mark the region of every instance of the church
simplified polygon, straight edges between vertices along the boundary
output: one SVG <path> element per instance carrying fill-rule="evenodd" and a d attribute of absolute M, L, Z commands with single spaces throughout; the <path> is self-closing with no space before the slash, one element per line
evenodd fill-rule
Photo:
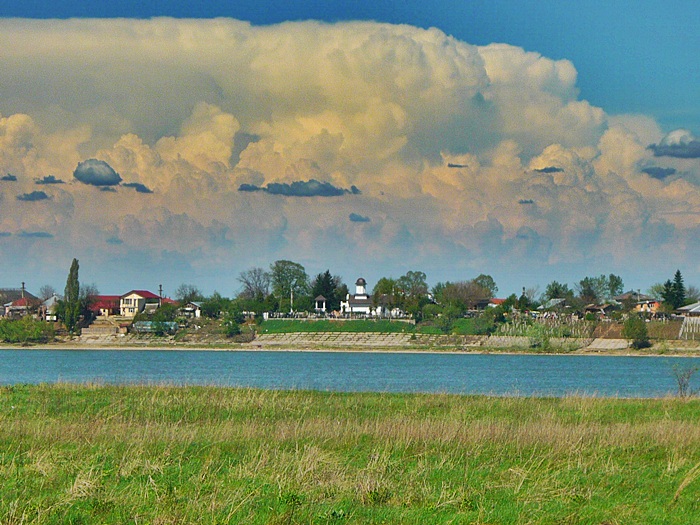
<path fill-rule="evenodd" d="M 366 282 L 364 278 L 361 277 L 357 279 L 355 285 L 356 287 L 355 294 L 346 294 L 346 301 L 341 301 L 340 306 L 341 312 L 345 314 L 359 314 L 370 315 L 373 309 L 371 296 L 366 292 Z"/>

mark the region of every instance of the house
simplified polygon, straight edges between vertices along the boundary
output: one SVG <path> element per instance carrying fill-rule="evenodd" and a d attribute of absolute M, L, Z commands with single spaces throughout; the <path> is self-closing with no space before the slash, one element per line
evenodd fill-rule
<path fill-rule="evenodd" d="M 61 298 L 54 293 L 53 295 L 44 301 L 41 305 L 39 309 L 41 318 L 42 318 L 46 321 L 50 321 L 54 322 L 58 320 L 57 314 L 58 304 Z"/>
<path fill-rule="evenodd" d="M 155 310 L 161 304 L 161 300 L 160 296 L 149 291 L 143 290 L 132 290 L 120 296 L 119 307 L 121 317 L 135 317 L 137 314 L 147 310 Z"/>
<path fill-rule="evenodd" d="M 700 301 L 692 304 L 681 307 L 676 310 L 679 314 L 688 317 L 696 317 L 700 316 Z"/>
<path fill-rule="evenodd" d="M 11 319 L 17 319 L 23 317 L 29 313 L 33 306 L 36 306 L 38 300 L 33 301 L 27 297 L 23 297 L 5 304 L 4 307 L 5 311 L 4 316 Z"/>
<path fill-rule="evenodd" d="M 620 295 L 613 297 L 613 300 L 622 303 L 630 302 L 636 304 L 636 302 L 653 300 L 653 297 L 643 294 L 638 291 L 631 290 Z"/>
<path fill-rule="evenodd" d="M 589 304 L 584 307 L 584 314 L 593 314 L 597 317 L 601 318 L 605 318 L 609 317 L 612 312 L 616 309 L 616 305 L 609 303 L 603 304 Z"/>
<path fill-rule="evenodd" d="M 120 302 L 121 296 L 113 295 L 97 295 L 91 297 L 90 309 L 95 316 L 107 317 L 120 315 Z"/>
<path fill-rule="evenodd" d="M 192 301 L 185 304 L 179 308 L 179 314 L 187 318 L 200 318 L 202 311 L 201 302 Z"/>
<path fill-rule="evenodd" d="M 648 298 L 650 299 L 641 300 L 637 302 L 634 308 L 635 312 L 655 314 L 661 308 L 662 300 L 658 299 Z"/>
<path fill-rule="evenodd" d="M 360 276 L 355 283 L 356 289 L 355 294 L 346 294 L 346 301 L 341 301 L 340 307 L 342 313 L 349 314 L 359 314 L 370 315 L 372 312 L 372 303 L 371 296 L 366 293 L 366 280 Z"/>
<path fill-rule="evenodd" d="M 39 306 L 41 302 L 37 297 L 27 291 L 22 282 L 22 287 L 16 289 L 8 288 L 0 289 L 0 316 L 16 318 L 26 315 L 31 309 Z"/>

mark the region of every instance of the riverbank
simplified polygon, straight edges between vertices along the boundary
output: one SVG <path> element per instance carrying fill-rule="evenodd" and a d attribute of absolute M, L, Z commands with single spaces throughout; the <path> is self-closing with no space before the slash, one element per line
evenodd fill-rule
<path fill-rule="evenodd" d="M 700 356 L 700 341 L 674 340 L 655 341 L 650 348 L 636 350 L 630 347 L 626 340 L 605 338 L 589 339 L 562 338 L 549 341 L 547 347 L 533 346 L 532 339 L 525 337 L 495 336 L 446 336 L 422 334 L 402 334 L 318 332 L 314 333 L 260 334 L 250 342 L 238 343 L 222 338 L 211 340 L 200 340 L 193 338 L 183 341 L 173 337 L 160 337 L 153 335 L 130 335 L 86 336 L 62 339 L 48 344 L 16 345 L 3 345 L 9 348 L 100 350 L 199 350 L 222 351 L 329 351 L 362 352 L 376 351 L 391 352 L 484 353 L 567 354 L 627 355 Z"/>
<path fill-rule="evenodd" d="M 499 524 L 612 523 L 684 525 L 700 509 L 700 400 L 663 399 L 643 400 L 576 398 L 494 398 L 479 396 L 269 391 L 230 388 L 55 385 L 0 387 L 0 439 L 6 452 L 0 456 L 0 523 L 229 523 L 406 524 L 485 523 Z"/>

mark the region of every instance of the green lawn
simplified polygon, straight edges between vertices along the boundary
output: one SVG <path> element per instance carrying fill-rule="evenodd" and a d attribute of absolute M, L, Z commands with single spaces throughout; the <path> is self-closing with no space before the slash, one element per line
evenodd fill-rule
<path fill-rule="evenodd" d="M 391 333 L 401 333 L 405 332 L 412 333 L 416 330 L 413 324 L 397 321 L 392 321 L 384 319 L 380 320 L 354 320 L 346 321 L 322 320 L 310 321 L 279 319 L 272 319 L 264 322 L 260 325 L 259 333 L 283 333 L 306 332 L 346 332 L 359 333 L 368 332 Z"/>
<path fill-rule="evenodd" d="M 700 515 L 700 399 L 631 400 L 578 398 L 545 399 L 436 395 L 348 394 L 295 391 L 288 392 L 206 387 L 107 386 L 1 386 L 0 407 L 0 524 L 152 523 L 253 524 L 493 524 L 689 525 Z"/>

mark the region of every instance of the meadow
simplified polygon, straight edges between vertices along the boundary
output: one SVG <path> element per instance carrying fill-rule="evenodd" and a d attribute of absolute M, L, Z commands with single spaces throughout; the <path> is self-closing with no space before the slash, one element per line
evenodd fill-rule
<path fill-rule="evenodd" d="M 610 399 L 577 397 L 539 398 L 408 394 L 275 391 L 210 387 L 69 385 L 0 386 L 0 524 L 152 523 L 253 524 L 505 524 L 686 525 L 700 518 L 700 398 Z"/>

